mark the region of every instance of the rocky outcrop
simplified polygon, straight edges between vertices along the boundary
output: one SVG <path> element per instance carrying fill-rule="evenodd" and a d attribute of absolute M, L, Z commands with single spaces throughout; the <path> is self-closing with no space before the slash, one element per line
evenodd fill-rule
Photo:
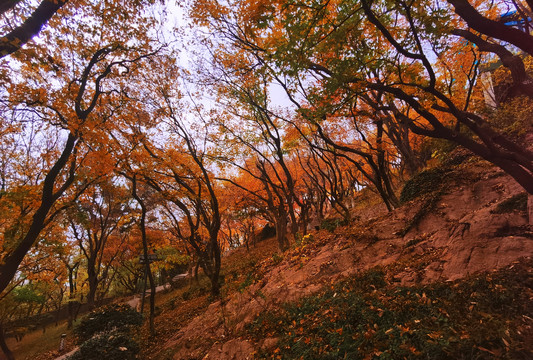
<path fill-rule="evenodd" d="M 286 302 L 291 302 L 318 291 L 325 285 L 378 265 L 392 265 L 397 270 L 392 280 L 404 285 L 437 281 L 454 280 L 479 271 L 488 271 L 505 266 L 522 257 L 533 255 L 533 232 L 528 224 L 526 212 L 512 210 L 502 213 L 494 210 L 505 200 L 523 191 L 511 178 L 487 166 L 479 166 L 461 170 L 446 180 L 455 182 L 437 201 L 433 207 L 405 232 L 406 226 L 423 206 L 424 199 L 416 200 L 390 213 L 385 213 L 370 219 L 360 216 L 364 221 L 339 229 L 332 233 L 322 230 L 314 234 L 317 243 L 301 247 L 285 254 L 283 261 L 269 268 L 261 280 L 245 289 L 244 293 L 236 293 L 224 301 L 211 304 L 207 311 L 179 331 L 165 346 L 177 350 L 173 359 L 184 359 L 200 357 L 223 359 L 248 359 L 265 344 L 255 344 L 238 336 L 245 334 L 246 326 L 262 312 L 273 309 Z"/>

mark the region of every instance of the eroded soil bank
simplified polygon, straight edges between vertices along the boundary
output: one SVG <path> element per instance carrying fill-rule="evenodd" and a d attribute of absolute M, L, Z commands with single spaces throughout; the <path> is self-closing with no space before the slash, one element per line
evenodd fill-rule
<path fill-rule="evenodd" d="M 181 328 L 161 349 L 166 354 L 172 353 L 174 359 L 210 358 L 215 359 L 252 359 L 258 352 L 276 349 L 277 338 L 254 339 L 247 332 L 248 325 L 266 311 L 274 312 L 286 303 L 295 302 L 340 281 L 377 266 L 386 266 L 390 282 L 399 286 L 410 286 L 458 280 L 473 274 L 502 268 L 533 254 L 533 232 L 527 221 L 525 210 L 514 205 L 515 199 L 521 199 L 523 190 L 509 177 L 489 166 L 477 162 L 457 166 L 442 173 L 433 190 L 387 214 L 379 205 L 369 208 L 354 210 L 354 218 L 359 219 L 349 225 L 340 227 L 331 232 L 324 230 L 313 232 L 311 237 L 282 256 L 274 256 L 266 259 L 253 269 L 253 275 L 249 285 L 226 296 L 225 300 L 212 303 L 206 311 Z"/>

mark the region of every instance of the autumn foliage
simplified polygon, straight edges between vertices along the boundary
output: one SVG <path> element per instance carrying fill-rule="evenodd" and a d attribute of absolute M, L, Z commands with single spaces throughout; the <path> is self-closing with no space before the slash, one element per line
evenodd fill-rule
<path fill-rule="evenodd" d="M 272 226 L 281 252 L 323 224 L 349 224 L 354 207 L 373 193 L 389 212 L 408 200 L 400 196 L 402 183 L 424 170 L 444 161 L 453 147 L 461 147 L 511 176 L 531 197 L 533 193 L 533 155 L 530 144 L 533 89 L 532 68 L 531 1 L 486 1 L 320 0 L 233 1 L 195 0 L 180 5 L 150 0 L 100 0 L 42 1 L 12 0 L 0 6 L 0 326 L 15 329 L 18 321 L 67 307 L 70 327 L 84 302 L 92 309 L 110 296 L 137 292 L 151 284 L 151 324 L 155 310 L 155 288 L 179 273 L 198 273 L 199 269 L 208 277 L 212 298 L 221 297 L 223 251 L 256 244 L 265 225 Z M 386 341 L 390 332 L 404 336 L 411 328 L 373 329 L 361 323 L 371 338 L 378 331 Z M 286 328 L 298 334 L 298 326 L 285 313 Z M 356 336 L 343 327 L 329 330 L 339 336 Z M 397 351 L 404 356 L 419 351 L 407 345 Z M 13 356 L 0 335 L 0 346 L 10 360 Z M 176 17 L 189 23 L 173 28 L 171 24 Z M 320 347 L 318 335 L 303 342 Z M 428 331 L 426 335 L 438 343 L 441 334 Z M 353 339 L 364 347 L 368 339 Z M 257 325 L 265 331 L 271 325 Z"/>

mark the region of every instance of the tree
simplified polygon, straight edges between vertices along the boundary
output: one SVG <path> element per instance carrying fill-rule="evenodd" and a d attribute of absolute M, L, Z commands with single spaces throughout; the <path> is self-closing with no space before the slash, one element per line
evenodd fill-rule
<path fill-rule="evenodd" d="M 369 106 L 365 104 L 364 113 L 356 109 L 362 105 L 361 97 L 355 96 L 343 98 L 335 94 L 324 95 L 309 79 L 301 79 L 297 73 L 294 78 L 283 72 L 282 66 L 276 62 L 265 49 L 253 42 L 254 36 L 252 29 L 249 34 L 241 31 L 246 27 L 231 20 L 231 16 L 222 16 L 209 23 L 224 40 L 231 42 L 232 46 L 222 45 L 213 56 L 214 67 L 219 69 L 220 76 L 216 71 L 211 77 L 217 79 L 212 81 L 219 89 L 219 98 L 236 98 L 237 104 L 230 102 L 228 112 L 237 117 L 244 118 L 233 109 L 252 107 L 256 110 L 249 112 L 259 119 L 274 119 L 291 124 L 304 140 L 316 133 L 325 141 L 324 151 L 333 146 L 335 151 L 350 154 L 344 154 L 367 180 L 369 185 L 378 192 L 389 209 L 395 208 L 399 203 L 395 194 L 389 158 L 396 156 L 396 150 L 387 144 L 385 136 L 389 136 L 402 146 L 403 154 L 407 163 L 414 169 L 418 166 L 415 158 L 406 158 L 413 154 L 409 145 L 407 134 L 383 120 L 383 116 L 376 116 L 378 111 L 368 110 Z M 280 163 L 284 173 L 288 208 L 288 212 L 291 218 L 291 230 L 294 235 L 296 227 L 294 206 L 303 207 L 293 192 L 294 182 L 283 161 L 283 153 L 288 150 L 277 144 L 275 131 L 264 131 L 258 126 L 257 137 L 264 137 L 264 142 L 280 150 L 269 149 Z M 269 81 L 274 83 L 287 93 L 289 101 L 306 121 L 298 121 L 295 116 L 274 110 L 274 106 L 268 104 Z M 300 86 L 301 90 L 297 95 L 293 91 L 295 86 Z M 308 141 L 308 145 L 317 147 L 316 143 Z M 223 104 L 229 100 L 218 100 Z M 266 135 L 273 135 L 272 139 L 268 139 Z M 290 128 L 281 131 L 291 132 Z"/>
<path fill-rule="evenodd" d="M 155 163 L 155 173 L 161 174 L 156 177 L 152 171 L 144 171 L 142 175 L 145 182 L 160 194 L 168 203 L 164 208 L 172 224 L 172 228 L 177 238 L 188 243 L 198 258 L 198 262 L 211 282 L 211 294 L 217 298 L 220 294 L 220 281 L 221 251 L 218 237 L 221 224 L 221 217 L 218 200 L 213 177 L 208 168 L 207 157 L 198 147 L 195 140 L 186 129 L 169 104 L 170 118 L 172 122 L 171 128 L 176 136 L 173 141 L 175 148 L 167 148 L 164 152 L 146 143 L 144 147 Z"/>
<path fill-rule="evenodd" d="M 471 151 L 501 168 L 513 177 L 529 194 L 533 193 L 533 154 L 494 129 L 478 114 L 466 110 L 466 105 L 461 108 L 455 101 L 451 92 L 441 90 L 437 81 L 435 68 L 429 61 L 421 42 L 420 38 L 431 38 L 432 33 L 424 33 L 421 26 L 424 19 L 419 6 L 398 2 L 395 9 L 407 20 L 408 27 L 413 33 L 412 38 L 414 46 L 399 42 L 385 22 L 381 20 L 382 14 L 373 8 L 368 1 L 362 1 L 362 7 L 367 19 L 388 41 L 398 52 L 407 58 L 419 62 L 429 78 L 421 78 L 416 83 L 402 82 L 400 86 L 389 83 L 352 78 L 346 82 L 353 83 L 363 82 L 367 88 L 383 91 L 392 95 L 409 105 L 423 118 L 429 123 L 429 128 L 423 128 L 410 122 L 410 127 L 413 132 L 426 136 L 447 139 L 465 147 Z M 465 5 L 466 1 L 450 1 L 462 15 L 475 22 L 464 10 L 460 5 Z M 455 126 L 451 127 L 439 120 L 439 114 L 450 115 L 456 122 Z M 467 128 L 469 132 L 478 139 L 461 132 L 461 125 Z M 442 35 L 446 34 L 447 29 L 443 28 L 441 23 L 437 22 Z M 516 29 L 506 29 L 503 34 L 516 33 Z M 409 89 L 415 90 L 420 96 L 409 93 Z M 443 46 L 438 41 L 434 40 L 434 46 Z M 421 100 L 421 95 L 428 100 Z M 443 56 L 444 52 L 437 55 Z M 523 42 L 519 41 L 517 46 Z"/>
<path fill-rule="evenodd" d="M 218 237 L 222 218 L 220 211 L 217 192 L 217 184 L 212 172 L 214 166 L 206 134 L 201 126 L 192 125 L 190 120 L 185 116 L 196 116 L 197 122 L 202 123 L 200 113 L 193 107 L 192 111 L 185 106 L 180 92 L 177 87 L 179 71 L 173 54 L 162 54 L 153 72 L 147 73 L 136 79 L 145 86 L 137 89 L 136 98 L 142 99 L 138 108 L 129 110 L 152 126 L 164 131 L 160 133 L 161 137 L 154 136 L 141 125 L 133 124 L 117 143 L 117 158 L 121 159 L 121 174 L 130 178 L 136 173 L 137 181 L 147 185 L 157 192 L 162 211 L 166 214 L 174 235 L 190 247 L 198 259 L 199 265 L 210 280 L 212 296 L 218 297 L 220 293 L 220 281 L 221 251 Z"/>
<path fill-rule="evenodd" d="M 26 14 L 22 17 L 24 20 L 13 28 L 4 24 L 2 34 L 0 38 L 0 58 L 13 53 L 19 49 L 40 32 L 42 28 L 62 6 L 66 4 L 67 0 L 43 0 L 35 9 L 31 10 L 30 15 L 26 17 Z M 19 21 L 20 12 L 26 13 L 33 7 L 27 1 L 19 0 L 6 0 L 0 6 L 0 12 L 4 17 L 8 13 L 13 13 L 9 22 L 14 20 Z M 19 8 L 23 6 L 28 7 L 25 11 Z"/>
<path fill-rule="evenodd" d="M 151 45 L 145 36 L 144 30 L 151 21 L 150 17 L 131 16 L 129 12 L 145 5 L 141 2 L 134 1 L 121 8 L 118 4 L 91 3 L 82 10 L 88 25 L 74 21 L 63 21 L 67 15 L 42 32 L 43 39 L 53 38 L 59 41 L 53 46 L 44 47 L 39 45 L 16 52 L 10 64 L 17 63 L 22 71 L 13 70 L 10 77 L 12 81 L 6 85 L 4 94 L 10 95 L 2 101 L 17 120 L 17 113 L 36 124 L 40 120 L 49 129 L 55 130 L 55 146 L 47 148 L 44 154 L 42 171 L 35 181 L 37 200 L 28 210 L 28 225 L 8 251 L 4 252 L 3 262 L 0 266 L 0 290 L 4 291 L 15 274 L 24 257 L 35 243 L 43 229 L 67 204 L 57 205 L 75 182 L 82 162 L 86 160 L 92 146 L 102 143 L 106 136 L 118 126 L 120 122 L 113 123 L 117 110 L 124 105 L 120 90 L 125 88 L 127 73 L 135 72 L 142 61 L 152 53 Z M 105 19 L 106 25 L 102 27 L 98 37 L 91 36 L 88 32 L 92 26 L 98 27 L 104 19 L 103 12 L 116 12 L 117 16 Z M 127 18 L 139 21 L 134 29 L 128 26 Z M 82 184 L 74 193 L 79 194 L 86 185 Z M 15 73 L 24 74 L 24 78 L 16 78 Z M 52 85 L 45 88 L 42 84 L 49 81 Z M 130 40 L 127 46 L 118 40 Z M 54 144 L 51 136 L 49 143 Z M 70 9 L 73 13 L 79 9 Z M 36 59 L 48 59 L 43 62 Z"/>
<path fill-rule="evenodd" d="M 129 193 L 125 188 L 113 183 L 113 179 L 107 178 L 92 187 L 80 198 L 69 212 L 68 217 L 74 239 L 81 253 L 85 259 L 84 264 L 87 271 L 89 290 L 87 301 L 90 308 L 94 307 L 98 289 L 100 289 L 100 298 L 106 294 L 112 282 L 113 276 L 113 266 L 117 258 L 125 249 L 125 244 L 123 232 L 126 228 L 126 224 L 131 216 L 130 200 Z"/>
<path fill-rule="evenodd" d="M 454 11 L 465 21 L 468 27 L 481 35 L 513 45 L 520 49 L 526 53 L 533 55 L 533 36 L 527 32 L 522 31 L 507 25 L 490 17 L 503 8 L 498 4 L 494 4 L 487 9 L 488 16 L 485 16 L 481 13 L 467 0 L 446 0 L 454 6 Z M 499 56 L 505 66 L 513 71 L 514 64 L 512 65 L 505 60 L 510 53 L 502 43 L 488 42 L 481 37 L 468 30 L 457 30 L 454 33 L 472 41 L 482 48 L 481 51 L 489 51 L 494 53 Z M 514 9 L 518 13 L 521 18 L 520 20 L 526 23 L 530 21 L 528 18 L 533 11 L 533 2 L 526 0 L 525 5 L 523 1 L 501 1 L 501 4 L 508 8 Z M 528 82 L 523 82 L 524 92 L 532 97 L 531 86 Z M 517 71 L 523 71 L 523 64 L 520 66 L 516 57 L 511 60 L 516 61 Z M 523 77 L 523 81 L 528 80 Z"/>
<path fill-rule="evenodd" d="M 135 174 L 134 176 L 130 178 L 132 185 L 131 192 L 133 197 L 138 203 L 141 208 L 141 216 L 140 220 L 139 225 L 141 232 L 141 238 L 142 242 L 143 254 L 145 260 L 144 265 L 146 269 L 146 273 L 148 276 L 151 291 L 150 296 L 150 313 L 149 320 L 150 332 L 151 336 L 155 336 L 154 318 L 155 316 L 155 297 L 156 291 L 155 284 L 153 276 L 150 265 L 148 247 L 148 243 L 146 231 L 146 216 L 148 211 L 145 200 L 139 195 L 138 190 L 138 184 L 137 179 Z M 143 301 L 144 304 L 144 298 Z"/>
<path fill-rule="evenodd" d="M 0 306 L 0 321 L 2 330 L 0 332 L 0 346 L 6 357 L 13 359 L 13 355 L 5 342 L 5 335 L 8 331 L 20 339 L 27 332 L 29 327 L 38 325 L 39 321 L 38 317 L 45 312 L 51 312 L 56 309 L 59 313 L 64 293 L 65 270 L 57 257 L 63 255 L 63 237 L 64 233 L 61 224 L 53 224 L 43 233 L 38 246 L 33 248 L 23 261 L 15 278 L 7 289 L 2 294 Z M 43 322 L 43 332 L 46 324 Z M 43 316 L 40 321 L 44 321 Z"/>
<path fill-rule="evenodd" d="M 68 319 L 67 328 L 71 329 L 74 321 L 77 315 L 77 311 L 79 310 L 79 306 L 77 310 L 75 305 L 80 303 L 76 301 L 77 289 L 77 284 L 78 272 L 80 264 L 80 260 L 74 256 L 68 251 L 61 256 L 61 260 L 67 270 L 68 275 L 68 305 L 67 303 L 68 311 Z M 65 247 L 72 248 L 69 244 L 66 244 Z"/>
<path fill-rule="evenodd" d="M 293 175 L 294 169 L 290 169 L 290 149 L 284 138 L 286 124 L 270 110 L 270 101 L 266 88 L 267 84 L 265 79 L 261 75 L 255 76 L 248 74 L 234 77 L 230 76 L 231 70 L 225 69 L 218 63 L 222 76 L 217 89 L 219 101 L 225 105 L 224 111 L 213 120 L 223 136 L 217 143 L 220 148 L 225 148 L 224 143 L 232 143 L 235 151 L 236 145 L 243 150 L 239 156 L 226 155 L 220 157 L 246 174 L 243 179 L 249 176 L 261 182 L 262 188 L 258 193 L 256 188 L 239 185 L 242 189 L 247 189 L 251 196 L 261 200 L 264 204 L 262 208 L 268 209 L 271 221 L 275 224 L 278 243 L 282 251 L 288 250 L 287 227 L 290 223 L 290 233 L 295 237 L 298 231 L 297 207 L 301 205 L 296 193 L 297 183 Z"/>
<path fill-rule="evenodd" d="M 329 203 L 334 210 L 343 217 L 344 221 L 347 222 L 351 220 L 351 214 L 347 200 L 355 188 L 354 180 L 350 178 L 351 174 L 345 167 L 346 165 L 334 150 L 331 153 L 327 152 L 320 152 L 312 147 L 311 151 L 305 155 L 299 152 L 299 162 L 306 175 L 309 197 L 311 201 L 312 195 L 317 193 L 321 195 L 317 197 L 321 204 L 314 203 L 318 219 L 323 220 L 323 203 Z"/>
<path fill-rule="evenodd" d="M 445 139 L 464 147 L 508 173 L 529 193 L 533 193 L 533 156 L 529 150 L 497 131 L 478 113 L 470 109 L 471 92 L 480 90 L 471 74 L 476 74 L 479 60 L 478 50 L 454 36 L 454 28 L 462 22 L 450 9 L 431 2 L 385 1 L 362 0 L 361 2 L 343 1 L 339 3 L 317 2 L 310 5 L 295 1 L 291 1 L 261 6 L 244 2 L 236 4 L 243 11 L 233 12 L 224 6 L 202 1 L 198 2 L 195 11 L 199 20 L 238 40 L 237 47 L 243 52 L 260 55 L 260 64 L 270 64 L 271 71 L 281 79 L 289 79 L 288 93 L 294 98 L 298 89 L 305 94 L 312 90 L 313 102 L 302 106 L 307 111 L 300 111 L 310 123 L 321 124 L 330 116 L 315 105 L 332 101 L 336 104 L 346 103 L 355 96 L 362 97 L 369 91 L 383 94 L 391 98 L 381 108 L 394 113 L 394 120 L 406 124 L 412 133 L 425 137 Z M 531 38 L 514 30 L 507 29 L 500 34 L 491 30 L 490 35 L 507 40 L 526 50 Z M 479 30 L 487 31 L 480 23 L 491 24 L 484 21 L 478 22 L 475 13 L 468 12 L 467 1 L 451 1 L 458 13 Z M 461 46 L 464 66 L 443 69 L 440 65 Z M 359 106 L 355 109 L 357 115 L 361 115 Z M 496 4 L 490 10 L 498 9 Z"/>

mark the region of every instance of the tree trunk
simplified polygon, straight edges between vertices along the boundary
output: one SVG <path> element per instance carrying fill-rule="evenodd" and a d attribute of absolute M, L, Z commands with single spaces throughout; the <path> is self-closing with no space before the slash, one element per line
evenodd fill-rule
<path fill-rule="evenodd" d="M 290 223 L 290 227 L 291 235 L 295 238 L 296 238 L 298 231 L 298 222 L 294 209 L 294 205 L 293 196 L 287 196 L 287 200 L 289 209 Z"/>
<path fill-rule="evenodd" d="M 300 219 L 300 232 L 301 230 L 303 236 L 307 234 L 307 231 L 309 223 L 309 205 L 307 204 L 301 208 Z"/>
<path fill-rule="evenodd" d="M 68 303 L 68 318 L 67 329 L 72 329 L 74 317 L 74 304 L 71 297 Z"/>
<path fill-rule="evenodd" d="M 146 295 L 147 281 L 147 271 L 145 267 L 145 269 L 143 279 L 143 288 L 141 298 L 140 310 L 140 314 L 142 315 L 144 311 L 144 307 Z"/>
<path fill-rule="evenodd" d="M 7 360 L 15 360 L 14 356 L 10 349 L 8 347 L 5 341 L 5 331 L 2 324 L 0 324 L 0 347 L 5 355 Z"/>
<path fill-rule="evenodd" d="M 220 297 L 220 288 L 221 288 L 220 284 L 219 277 L 213 274 L 208 278 L 210 278 L 211 286 L 211 294 L 214 299 L 215 297 L 215 299 Z"/>
<path fill-rule="evenodd" d="M 150 284 L 151 293 L 150 296 L 150 309 L 149 322 L 150 334 L 152 337 L 155 336 L 155 328 L 154 324 L 155 310 L 155 295 L 156 291 L 152 271 L 151 273 L 150 262 L 148 256 L 148 248 L 146 232 L 146 216 L 147 210 L 143 200 L 138 196 L 137 191 L 137 183 L 135 177 L 132 180 L 132 194 L 141 207 L 141 217 L 140 226 L 143 249 L 143 254 L 144 252 L 146 270 Z"/>
<path fill-rule="evenodd" d="M 199 276 L 200 260 L 198 259 L 194 268 L 194 278 L 197 284 L 198 282 L 199 284 Z"/>
<path fill-rule="evenodd" d="M 149 320 L 150 332 L 151 336 L 155 336 L 155 327 L 154 323 L 155 313 L 155 301 L 156 289 L 154 280 L 153 275 L 151 271 L 151 269 L 149 269 L 148 272 L 148 277 L 150 285 L 151 292 L 150 297 L 150 316 Z M 149 268 L 149 262 L 148 261 L 147 266 Z"/>
<path fill-rule="evenodd" d="M 34 11 L 22 24 L 11 31 L 0 39 L 0 59 L 18 50 L 26 43 L 38 34 L 44 26 L 67 1 L 68 0 L 60 0 L 58 1 L 42 1 L 38 7 Z M 2 1 L 2 9 L 9 9 L 11 5 L 7 4 L 7 1 Z M 10 2 L 13 4 L 16 2 Z"/>
<path fill-rule="evenodd" d="M 68 275 L 69 281 L 69 288 L 68 311 L 68 322 L 67 329 L 71 329 L 73 325 L 74 315 L 74 300 L 76 288 L 74 280 L 74 272 L 78 265 L 76 264 L 72 267 L 67 264 L 68 271 L 69 271 Z"/>
<path fill-rule="evenodd" d="M 468 0 L 446 0 L 453 5 L 456 13 L 467 22 L 469 27 L 483 34 L 512 44 L 529 54 L 533 56 L 533 37 L 530 35 L 511 26 L 507 26 L 501 22 L 496 21 L 485 17 L 478 12 L 469 2 Z"/>
<path fill-rule="evenodd" d="M 287 237 L 287 219 L 286 214 L 282 213 L 280 217 L 279 215 L 276 219 L 276 234 L 278 245 L 279 247 L 282 252 L 286 251 L 289 247 L 289 243 Z"/>
<path fill-rule="evenodd" d="M 76 144 L 77 139 L 74 135 L 69 134 L 65 147 L 61 155 L 44 179 L 44 183 L 42 193 L 41 204 L 33 216 L 31 224 L 28 231 L 22 240 L 13 251 L 3 258 L 3 262 L 0 266 L 0 293 L 6 289 L 16 273 L 20 264 L 25 256 L 32 247 L 43 229 L 47 215 L 56 200 L 63 194 L 73 181 L 73 177 L 69 177 L 65 183 L 55 193 L 54 190 L 57 185 L 56 180 L 70 157 Z"/>
<path fill-rule="evenodd" d="M 88 273 L 89 291 L 87 297 L 87 302 L 89 310 L 90 310 L 94 309 L 95 305 L 96 296 L 97 282 L 96 275 L 95 275 L 93 270 L 89 270 Z"/>
<path fill-rule="evenodd" d="M 211 250 L 210 254 L 209 254 L 214 262 L 214 268 L 212 269 L 212 273 L 210 277 L 212 286 L 211 293 L 214 298 L 220 298 L 220 290 L 221 286 L 220 279 L 221 257 L 221 253 L 220 248 L 218 244 L 218 229 L 217 232 L 210 234 L 210 242 Z"/>
<path fill-rule="evenodd" d="M 59 323 L 61 313 L 62 305 L 60 300 L 56 313 L 55 320 L 55 326 L 57 327 Z M 43 332 L 44 334 L 46 329 L 43 325 Z"/>

